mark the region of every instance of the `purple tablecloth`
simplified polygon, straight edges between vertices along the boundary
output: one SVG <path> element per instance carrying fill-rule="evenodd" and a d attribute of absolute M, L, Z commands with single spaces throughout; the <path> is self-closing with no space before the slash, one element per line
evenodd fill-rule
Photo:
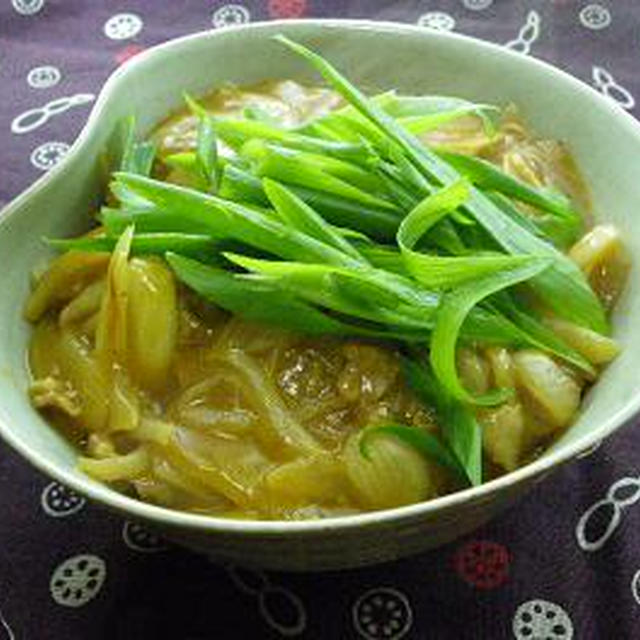
<path fill-rule="evenodd" d="M 183 550 L 170 547 L 144 530 L 96 507 L 42 476 L 0 443 L 0 640 L 229 639 L 296 638 L 329 639 L 584 640 L 640 639 L 640 470 L 640 432 L 629 427 L 592 452 L 548 478 L 507 514 L 463 540 L 415 558 L 369 569 L 318 575 L 264 573 L 219 566 Z M 141 50 L 175 36 L 232 23 L 279 17 L 332 17 L 375 18 L 417 23 L 427 28 L 449 29 L 497 42 L 558 64 L 631 111 L 640 92 L 640 3 L 635 0 L 603 0 L 597 3 L 573 0 L 350 0 L 248 0 L 242 3 L 186 0 L 5 0 L 0 7 L 0 203 L 9 201 L 63 156 L 84 122 L 94 98 L 110 72 Z"/>

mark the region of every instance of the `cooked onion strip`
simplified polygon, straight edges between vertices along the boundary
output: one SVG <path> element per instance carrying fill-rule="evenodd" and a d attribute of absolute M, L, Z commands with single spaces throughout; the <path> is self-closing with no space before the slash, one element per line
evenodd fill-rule
<path fill-rule="evenodd" d="M 105 289 L 105 283 L 102 278 L 90 284 L 84 289 L 64 307 L 59 316 L 59 321 L 62 326 L 65 326 L 85 320 L 97 313 L 100 307 Z"/>
<path fill-rule="evenodd" d="M 242 378 L 257 409 L 262 415 L 266 428 L 263 433 L 263 437 L 267 440 L 277 439 L 281 443 L 295 451 L 308 453 L 321 451 L 321 447 L 309 432 L 303 428 L 286 407 L 275 389 L 264 373 L 253 359 L 242 351 L 236 349 L 229 352 L 226 360 Z"/>
<path fill-rule="evenodd" d="M 28 321 L 35 322 L 50 308 L 60 305 L 72 299 L 88 284 L 103 273 L 109 262 L 109 255 L 101 253 L 88 253 L 71 251 L 62 255 L 52 262 L 48 269 L 39 279 L 34 290 L 29 297 L 25 306 L 24 315 Z"/>
<path fill-rule="evenodd" d="M 78 468 L 95 479 L 105 482 L 110 482 L 126 480 L 131 481 L 144 475 L 149 469 L 149 457 L 147 451 L 143 448 L 138 448 L 130 453 L 101 459 L 97 459 L 80 456 L 78 462 Z"/>

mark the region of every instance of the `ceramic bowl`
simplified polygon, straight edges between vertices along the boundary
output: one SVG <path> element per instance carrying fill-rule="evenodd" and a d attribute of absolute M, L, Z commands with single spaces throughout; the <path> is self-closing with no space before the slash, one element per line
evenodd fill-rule
<path fill-rule="evenodd" d="M 639 260 L 635 261 L 628 287 L 614 315 L 614 334 L 624 348 L 620 357 L 610 366 L 585 401 L 579 420 L 554 446 L 533 463 L 491 482 L 422 504 L 356 516 L 304 522 L 251 522 L 227 520 L 168 510 L 129 498 L 89 479 L 75 469 L 76 452 L 31 407 L 25 394 L 29 378 L 24 357 L 30 329 L 21 316 L 31 269 L 50 258 L 41 236 L 64 236 L 87 226 L 87 213 L 99 198 L 101 156 L 120 119 L 134 112 L 143 133 L 181 103 L 184 89 L 196 95 L 223 83 L 250 83 L 267 78 L 289 78 L 313 83 L 319 80 L 304 62 L 270 38 L 280 32 L 308 44 L 337 64 L 351 79 L 370 90 L 394 88 L 409 94 L 431 93 L 455 95 L 486 103 L 517 103 L 535 131 L 568 144 L 591 187 L 597 217 L 619 227 L 632 256 L 640 256 L 640 225 L 634 222 L 640 196 L 637 168 L 640 161 L 640 125 L 620 108 L 578 80 L 540 61 L 467 37 L 391 23 L 310 20 L 295 22 L 273 22 L 207 32 L 177 39 L 147 51 L 117 70 L 103 88 L 84 130 L 65 159 L 7 207 L 0 220 L 0 435 L 37 468 L 78 492 L 126 516 L 161 530 L 164 535 L 218 559 L 272 568 L 300 570 L 336 569 L 385 561 L 443 544 L 479 526 L 513 501 L 544 474 L 565 463 L 632 419 L 640 406 L 640 386 L 633 372 L 640 359 L 640 335 L 633 318 L 640 318 Z"/>

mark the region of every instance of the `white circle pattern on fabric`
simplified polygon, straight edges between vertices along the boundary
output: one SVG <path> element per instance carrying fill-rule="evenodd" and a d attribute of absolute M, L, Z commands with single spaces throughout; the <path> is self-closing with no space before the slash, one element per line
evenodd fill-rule
<path fill-rule="evenodd" d="M 124 523 L 122 531 L 122 537 L 126 546 L 133 550 L 144 553 L 152 553 L 164 551 L 169 547 L 159 536 L 137 523 L 128 521 Z"/>
<path fill-rule="evenodd" d="M 527 15 L 525 23 L 519 31 L 517 38 L 506 43 L 505 47 L 526 55 L 530 53 L 533 44 L 538 40 L 540 33 L 540 24 L 541 22 L 540 15 L 536 10 L 531 10 Z"/>
<path fill-rule="evenodd" d="M 366 640 L 401 640 L 410 630 L 413 623 L 413 612 L 407 596 L 397 589 L 388 587 L 379 587 L 368 590 L 359 597 L 353 606 L 352 613 L 353 624 L 357 632 Z"/>
<path fill-rule="evenodd" d="M 83 606 L 93 599 L 99 592 L 106 578 L 106 566 L 103 560 L 97 556 L 89 554 L 82 554 L 67 559 L 54 570 L 50 580 L 50 592 L 54 601 L 61 606 L 76 608 Z"/>
<path fill-rule="evenodd" d="M 22 15 L 33 15 L 41 11 L 45 4 L 45 0 L 12 0 L 12 5 L 16 12 Z"/>
<path fill-rule="evenodd" d="M 69 150 L 71 146 L 66 143 L 54 141 L 50 141 L 43 144 L 33 150 L 30 156 L 31 164 L 37 168 L 45 171 L 49 170 L 59 163 Z"/>
<path fill-rule="evenodd" d="M 574 633 L 573 624 L 567 612 L 557 604 L 543 600 L 530 600 L 520 605 L 516 611 L 512 624 L 513 635 L 518 640 L 572 640 Z"/>
<path fill-rule="evenodd" d="M 601 91 L 604 95 L 612 100 L 625 109 L 629 110 L 635 108 L 635 99 L 628 90 L 619 84 L 617 82 L 611 73 L 602 67 L 598 66 L 593 66 L 592 71 L 592 77 L 595 87 Z"/>
<path fill-rule="evenodd" d="M 5 618 L 3 614 L 2 610 L 0 610 L 0 637 L 4 640 L 15 640 L 15 636 L 11 627 Z"/>
<path fill-rule="evenodd" d="M 106 37 L 113 40 L 121 40 L 133 38 L 140 33 L 143 27 L 143 20 L 136 13 L 120 13 L 109 18 L 104 24 L 103 31 Z"/>
<path fill-rule="evenodd" d="M 462 0 L 463 6 L 470 10 L 478 11 L 483 10 L 489 7 L 493 4 L 493 0 Z"/>
<path fill-rule="evenodd" d="M 450 31 L 455 28 L 456 22 L 452 15 L 439 11 L 431 11 L 433 12 L 428 12 L 420 16 L 417 21 L 418 26 L 440 31 Z"/>
<path fill-rule="evenodd" d="M 611 485 L 605 498 L 597 501 L 588 508 L 579 519 L 575 533 L 578 545 L 583 550 L 589 552 L 596 551 L 603 547 L 618 527 L 621 521 L 621 516 L 624 509 L 640 500 L 640 478 L 626 477 L 617 481 Z M 604 529 L 597 538 L 591 539 L 587 532 L 590 523 L 594 522 L 599 516 L 607 521 Z"/>
<path fill-rule="evenodd" d="M 83 508 L 86 502 L 85 499 L 72 490 L 56 482 L 53 482 L 45 487 L 41 495 L 41 505 L 44 512 L 51 517 L 58 518 L 66 517 L 78 512 Z"/>
<path fill-rule="evenodd" d="M 57 67 L 50 65 L 44 65 L 42 66 L 34 67 L 27 73 L 27 82 L 30 87 L 37 89 L 43 89 L 50 88 L 57 85 L 60 81 L 62 76 L 60 71 Z"/>
<path fill-rule="evenodd" d="M 611 13 L 607 8 L 599 4 L 594 3 L 586 6 L 579 12 L 579 20 L 584 27 L 594 30 L 603 30 L 611 24 Z"/>
<path fill-rule="evenodd" d="M 238 4 L 228 4 L 222 6 L 215 11 L 212 16 L 212 23 L 215 28 L 220 28 L 244 24 L 250 22 L 251 16 L 249 11 L 245 6 Z"/>
<path fill-rule="evenodd" d="M 88 94 L 76 94 L 72 96 L 67 96 L 55 99 L 42 106 L 27 110 L 14 118 L 11 124 L 11 132 L 17 135 L 20 135 L 34 131 L 44 125 L 52 118 L 74 107 L 86 104 L 92 102 L 95 98 L 94 94 L 86 93 Z"/>
<path fill-rule="evenodd" d="M 245 568 L 230 564 L 225 566 L 228 576 L 236 587 L 245 594 L 257 598 L 259 611 L 266 623 L 283 637 L 293 637 L 301 635 L 307 627 L 307 615 L 305 606 L 301 598 L 287 588 L 273 584 L 265 573 L 258 569 Z M 287 608 L 289 612 L 283 613 L 283 607 Z"/>

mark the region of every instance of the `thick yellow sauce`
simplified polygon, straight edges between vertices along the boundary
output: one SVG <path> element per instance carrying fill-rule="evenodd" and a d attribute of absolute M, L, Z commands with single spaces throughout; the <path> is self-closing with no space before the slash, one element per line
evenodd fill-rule
<path fill-rule="evenodd" d="M 38 284 L 27 307 L 27 317 L 36 324 L 29 353 L 33 379 L 31 399 L 98 464 L 84 463 L 87 472 L 143 499 L 180 510 L 247 518 L 313 518 L 387 507 L 427 499 L 456 488 L 453 479 L 437 464 L 426 461 L 401 442 L 379 439 L 368 462 L 358 453 L 358 435 L 368 426 L 398 422 L 439 433 L 433 412 L 416 400 L 401 375 L 397 354 L 390 345 L 296 336 L 273 328 L 254 326 L 206 304 L 178 284 L 162 261 L 155 258 L 132 258 L 117 269 L 109 268 L 109 256 L 74 253 L 58 259 Z M 462 378 L 470 389 L 481 392 L 497 384 L 519 388 L 515 399 L 501 407 L 480 411 L 488 476 L 503 473 L 524 463 L 538 447 L 570 424 L 588 380 L 541 354 L 494 349 L 461 349 L 458 362 Z M 499 136 L 489 138 L 478 119 L 470 116 L 430 135 L 431 143 L 486 157 L 531 184 L 560 187 L 587 211 L 589 206 L 587 190 L 563 145 L 532 138 L 513 112 L 507 112 Z M 340 103 L 328 89 L 307 89 L 291 81 L 263 83 L 246 89 L 224 88 L 205 98 L 206 107 L 218 114 L 237 114 L 247 107 L 259 108 L 292 126 L 328 112 Z M 161 156 L 190 149 L 195 145 L 196 119 L 184 110 L 170 117 L 153 132 Z M 624 280 L 625 264 L 618 243 L 606 259 L 584 264 L 602 298 L 612 304 Z M 538 367 L 553 377 L 561 397 L 550 398 L 526 377 Z M 155 175 L 179 183 L 182 177 L 159 163 Z M 116 302 L 110 312 L 107 291 L 116 292 Z M 121 311 L 120 324 L 110 316 L 115 308 Z"/>

